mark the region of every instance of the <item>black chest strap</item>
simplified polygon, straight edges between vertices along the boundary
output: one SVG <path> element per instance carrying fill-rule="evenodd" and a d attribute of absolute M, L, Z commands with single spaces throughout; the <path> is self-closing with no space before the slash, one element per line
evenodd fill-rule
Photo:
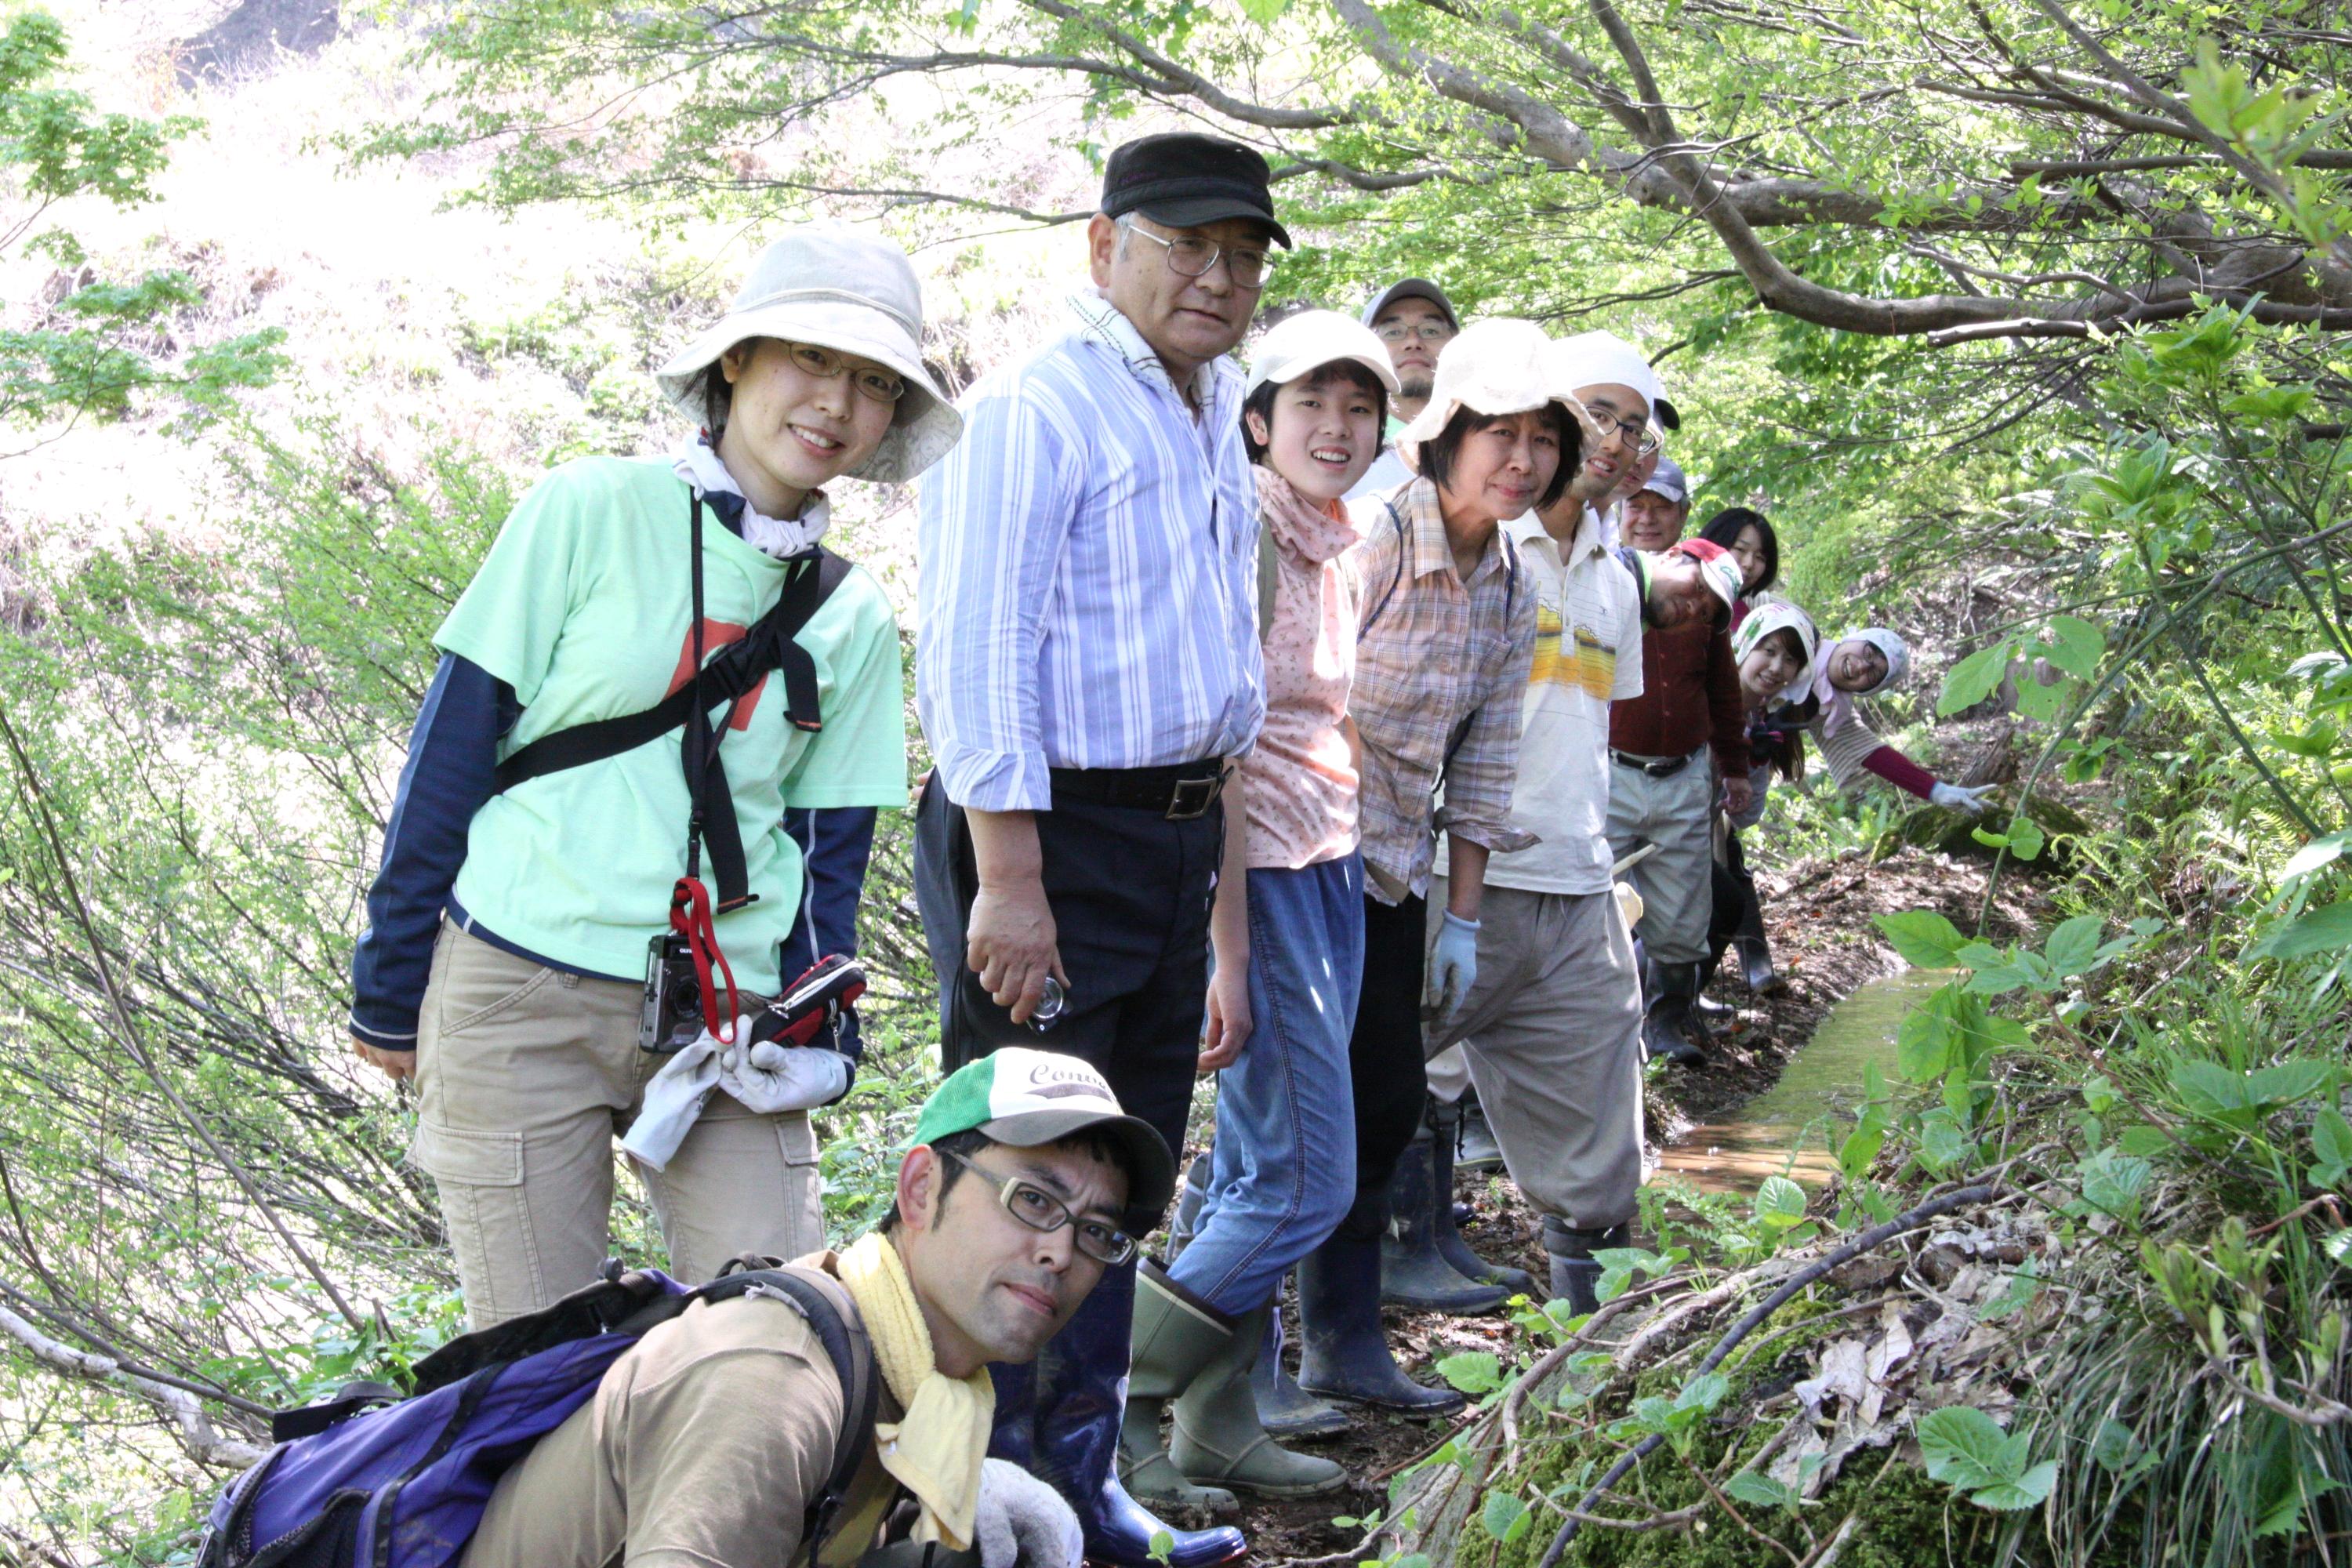
<path fill-rule="evenodd" d="M 851 563 L 820 547 L 793 560 L 797 567 L 773 607 L 706 664 L 700 682 L 687 681 L 659 703 L 639 711 L 571 726 L 537 738 L 499 763 L 496 785 L 501 793 L 534 778 L 623 754 L 674 731 L 686 731 L 683 752 L 688 788 L 698 805 L 720 910 L 743 903 L 749 892 L 746 859 L 719 743 L 736 718 L 739 704 L 772 672 L 782 671 L 788 716 L 793 727 L 811 733 L 821 729 L 819 689 L 814 659 L 795 637 L 847 576 Z M 725 710 L 713 729 L 709 712 L 723 704 Z M 689 721 L 702 726 L 699 747 Z M 696 714 L 698 689 L 704 710 Z"/>

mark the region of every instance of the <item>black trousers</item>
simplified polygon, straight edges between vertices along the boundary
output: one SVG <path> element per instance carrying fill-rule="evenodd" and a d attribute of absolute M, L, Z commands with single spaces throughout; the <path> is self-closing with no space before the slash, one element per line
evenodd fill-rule
<path fill-rule="evenodd" d="M 967 928 L 978 880 L 967 819 L 933 774 L 918 804 L 914 872 L 918 901 L 940 985 L 942 1068 L 949 1072 L 1004 1045 L 1023 1045 L 1078 1057 L 1101 1071 L 1126 1110 L 1151 1124 L 1181 1157 L 1205 1012 L 1210 906 L 1223 845 L 1223 804 L 1196 820 L 1175 822 L 1149 810 L 1060 801 L 1036 817 L 1046 894 L 1068 983 L 1066 1012 L 1043 1034 L 1018 1024 L 987 994 L 966 963 Z M 1129 1215 L 1140 1236 L 1162 1216 Z"/>
<path fill-rule="evenodd" d="M 1765 933 L 1759 898 L 1753 877 L 1747 866 L 1738 833 L 1728 834 L 1726 857 L 1713 864 L 1710 927 L 1707 949 L 1709 962 L 1718 961 L 1725 948 L 1736 939 L 1764 939 Z"/>
<path fill-rule="evenodd" d="M 1425 900 L 1411 896 L 1393 908 L 1367 895 L 1363 977 L 1349 1058 L 1358 1139 L 1355 1202 L 1337 1230 L 1339 1235 L 1360 1241 L 1377 1237 L 1388 1223 L 1387 1190 L 1398 1160 L 1421 1123 L 1427 1091 L 1421 1014 L 1427 941 Z"/>

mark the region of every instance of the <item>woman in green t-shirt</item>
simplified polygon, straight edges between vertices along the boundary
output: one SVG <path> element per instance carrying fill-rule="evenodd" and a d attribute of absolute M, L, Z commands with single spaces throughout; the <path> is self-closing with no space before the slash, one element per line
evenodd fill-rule
<path fill-rule="evenodd" d="M 702 1017 L 719 1040 L 788 980 L 778 952 L 806 897 L 802 849 L 783 826 L 786 810 L 863 812 L 906 805 L 902 679 L 895 616 L 877 582 L 819 553 L 832 479 L 905 482 L 955 444 L 961 423 L 920 359 L 920 289 L 903 252 L 845 229 L 814 225 L 767 247 L 728 312 L 659 371 L 660 390 L 698 432 L 662 458 L 576 460 L 550 472 L 520 501 L 435 640 L 443 656 L 414 730 L 354 963 L 352 1032 L 360 1055 L 421 1090 L 413 1159 L 435 1178 L 475 1327 L 531 1310 L 592 1279 L 607 1248 L 614 1141 L 647 1109 L 646 1085 L 672 1057 L 639 1047 L 641 1002 L 688 858 L 689 816 L 702 809 L 694 858 L 713 912 L 698 928 L 714 969 Z M 791 1257 L 821 1245 L 814 1144 L 805 1110 L 846 1090 L 846 1057 L 797 1049 L 753 1081 L 748 1055 L 717 1053 L 680 1098 L 675 1071 L 656 1092 L 668 1137 L 631 1139 L 677 1275 L 696 1280 L 746 1250 Z M 695 682 L 699 655 L 708 721 L 697 749 L 685 711 L 632 739 L 580 727 L 650 710 Z M 720 656 L 739 642 L 760 653 L 732 700 L 710 693 Z M 692 1087 L 718 1084 L 696 1117 Z"/>

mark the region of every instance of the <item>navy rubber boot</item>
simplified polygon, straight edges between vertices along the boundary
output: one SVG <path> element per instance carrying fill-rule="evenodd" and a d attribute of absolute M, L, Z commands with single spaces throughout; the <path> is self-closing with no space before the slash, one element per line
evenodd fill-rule
<path fill-rule="evenodd" d="M 1450 1229 L 1452 1212 L 1450 1147 L 1445 1163 L 1449 1179 L 1442 1193 L 1438 1185 L 1436 1139 L 1426 1121 L 1397 1161 L 1388 1194 L 1391 1219 L 1381 1242 L 1380 1300 L 1389 1304 L 1461 1316 L 1489 1312 L 1506 1302 L 1510 1291 L 1497 1284 L 1465 1277 L 1441 1251 L 1438 1238 L 1440 1202 L 1445 1205 L 1444 1220 Z"/>
<path fill-rule="evenodd" d="M 1003 1459 L 1027 1469 L 1034 1469 L 1035 1456 L 1035 1381 L 1034 1366 L 990 1363 L 989 1369 L 995 1394 L 995 1405 L 988 1457 Z"/>
<path fill-rule="evenodd" d="M 1463 1129 L 1467 1123 L 1467 1097 L 1452 1107 L 1433 1098 L 1430 1106 L 1430 1122 L 1433 1134 L 1433 1172 L 1438 1200 L 1434 1212 L 1435 1246 L 1440 1254 L 1455 1272 L 1473 1281 L 1494 1284 L 1515 1295 L 1535 1295 L 1535 1280 L 1528 1271 L 1486 1259 L 1473 1251 L 1458 1231 L 1462 1209 L 1453 1202 L 1454 1161 Z"/>
<path fill-rule="evenodd" d="M 1545 1246 L 1550 1260 L 1550 1284 L 1553 1299 L 1569 1301 L 1575 1314 L 1587 1315 L 1599 1310 L 1597 1286 L 1604 1267 L 1592 1256 L 1597 1251 L 1631 1247 L 1631 1224 L 1599 1229 L 1575 1228 L 1558 1216 L 1546 1215 L 1542 1225 Z"/>
<path fill-rule="evenodd" d="M 1305 1393 L 1283 1365 L 1283 1352 L 1286 1342 L 1283 1310 L 1278 1307 L 1269 1314 L 1260 1353 L 1252 1373 L 1253 1392 L 1262 1424 L 1269 1434 L 1278 1436 L 1304 1437 L 1329 1436 L 1347 1431 L 1351 1424 L 1343 1413 Z"/>
<path fill-rule="evenodd" d="M 1231 1526 L 1188 1531 L 1164 1523 L 1129 1495 L 1118 1480 L 1115 1463 L 1123 1417 L 1132 1330 L 1135 1267 L 1109 1268 L 1068 1324 L 1049 1342 L 1038 1362 L 1034 1472 L 1055 1487 L 1076 1512 L 1083 1529 L 1085 1561 L 1100 1568 L 1150 1568 L 1152 1538 L 1164 1531 L 1173 1542 L 1166 1559 L 1169 1568 L 1208 1568 L 1244 1556 L 1247 1541 Z"/>
<path fill-rule="evenodd" d="M 1451 1388 L 1431 1388 L 1409 1379 L 1396 1365 L 1384 1338 L 1380 1317 L 1381 1252 L 1380 1234 L 1363 1226 L 1355 1215 L 1299 1265 L 1298 1279 L 1304 1346 L 1298 1384 L 1307 1393 L 1329 1399 L 1420 1415 L 1448 1415 L 1462 1408 L 1466 1399 Z"/>

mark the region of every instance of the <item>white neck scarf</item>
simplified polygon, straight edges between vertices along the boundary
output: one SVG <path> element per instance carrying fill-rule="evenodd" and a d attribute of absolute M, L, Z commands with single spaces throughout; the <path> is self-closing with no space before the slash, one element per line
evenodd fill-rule
<path fill-rule="evenodd" d="M 829 525 L 829 502 L 821 489 L 808 493 L 798 519 L 778 520 L 763 516 L 745 498 L 740 517 L 741 535 L 747 543 L 773 558 L 783 559 L 802 553 L 817 543 Z M 672 452 L 674 473 L 705 496 L 718 491 L 742 498 L 744 494 L 703 434 L 696 433 Z"/>

